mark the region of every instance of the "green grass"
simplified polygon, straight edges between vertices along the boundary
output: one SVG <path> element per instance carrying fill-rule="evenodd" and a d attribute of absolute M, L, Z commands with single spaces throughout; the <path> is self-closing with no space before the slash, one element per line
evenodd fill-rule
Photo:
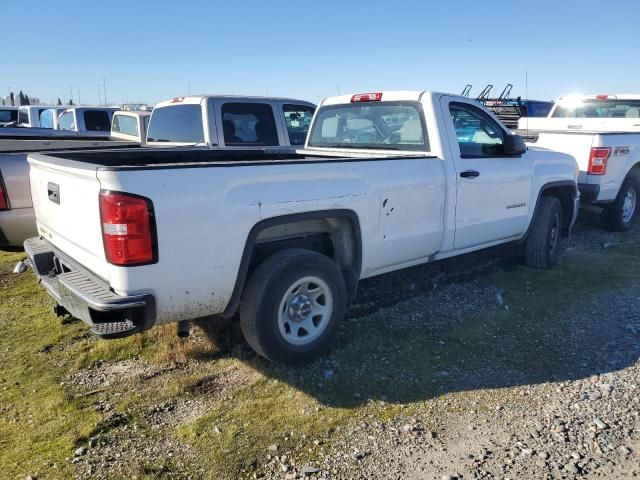
<path fill-rule="evenodd" d="M 570 254 L 552 271 L 533 271 L 520 266 L 478 277 L 475 288 L 495 287 L 502 291 L 508 310 L 494 302 L 454 317 L 442 317 L 428 308 L 435 294 L 426 294 L 355 321 L 345 321 L 333 351 L 309 366 L 294 368 L 272 365 L 252 355 L 240 340 L 237 325 L 223 326 L 223 332 L 196 329 L 194 337 L 186 341 L 175 338 L 174 326 L 159 327 L 147 333 L 116 341 L 92 340 L 82 322 L 62 322 L 52 314 L 52 303 L 31 274 L 15 275 L 9 273 L 21 254 L 0 252 L 0 469 L 4 478 L 19 478 L 31 473 L 42 478 L 70 478 L 78 473 L 69 460 L 75 448 L 100 431 L 108 436 L 123 427 L 109 423 L 110 416 L 93 408 L 98 400 L 107 400 L 152 440 L 170 437 L 191 447 L 193 458 L 185 459 L 183 467 L 161 459 L 150 463 L 132 462 L 111 475 L 142 478 L 198 476 L 199 468 L 207 471 L 210 478 L 236 478 L 260 467 L 272 443 L 312 462 L 319 449 L 308 450 L 314 440 L 329 444 L 334 433 L 362 420 L 386 420 L 429 410 L 435 419 L 446 406 L 440 399 L 454 395 L 462 402 L 471 391 L 480 408 L 492 409 L 492 402 L 517 401 L 507 390 L 514 385 L 580 376 L 582 362 L 568 346 L 565 334 L 575 327 L 575 319 L 594 295 L 611 293 L 637 282 L 640 260 L 639 244 L 630 243 L 620 247 Z M 112 362 L 131 358 L 168 371 L 150 380 L 120 379 L 105 392 L 78 397 L 78 387 L 68 383 L 69 376 L 100 361 Z M 208 408 L 179 425 L 152 429 L 144 413 L 152 406 L 168 400 L 205 402 Z"/>

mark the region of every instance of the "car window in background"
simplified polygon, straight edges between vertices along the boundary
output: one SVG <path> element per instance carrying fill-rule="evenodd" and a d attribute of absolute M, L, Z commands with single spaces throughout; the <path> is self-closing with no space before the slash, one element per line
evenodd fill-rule
<path fill-rule="evenodd" d="M 128 135 L 134 136 L 138 136 L 138 128 L 137 119 L 134 117 L 123 115 L 115 115 L 113 118 L 112 132 L 117 132 Z"/>
<path fill-rule="evenodd" d="M 273 110 L 270 105 L 261 103 L 231 103 L 222 104 L 221 111 L 225 145 L 233 146 L 251 144 L 249 145 L 271 146 L 275 146 L 279 145 L 276 125 Z"/>
<path fill-rule="evenodd" d="M 552 117 L 569 118 L 640 118 L 640 99 L 636 100 L 601 99 L 588 99 L 577 102 L 573 102 L 569 99 L 560 102 L 554 111 Z"/>
<path fill-rule="evenodd" d="M 101 110 L 86 110 L 83 115 L 86 131 L 110 131 L 111 127 L 111 121 L 108 112 Z"/>
<path fill-rule="evenodd" d="M 187 104 L 163 107 L 154 109 L 151 119 L 147 136 L 147 141 L 152 142 L 201 143 L 205 142 L 204 141 L 203 120 L 200 105 Z"/>
<path fill-rule="evenodd" d="M 23 124 L 29 124 L 29 115 L 27 110 L 20 108 L 18 112 L 18 123 Z"/>
<path fill-rule="evenodd" d="M 43 110 L 40 114 L 40 128 L 54 128 L 54 110 L 50 109 L 45 109 L 47 110 Z"/>
<path fill-rule="evenodd" d="M 68 130 L 75 131 L 76 126 L 74 119 L 74 115 L 72 111 L 64 112 L 59 116 L 58 121 L 58 129 L 63 130 Z"/>
<path fill-rule="evenodd" d="M 283 105 L 283 109 L 290 145 L 304 145 L 315 109 L 312 107 L 304 105 L 287 104 Z"/>
<path fill-rule="evenodd" d="M 428 140 L 423 127 L 423 121 L 419 111 L 420 106 L 418 102 L 367 102 L 323 107 L 318 111 L 309 140 L 309 146 L 345 148 L 405 150 L 418 150 L 423 151 L 429 149 Z"/>
<path fill-rule="evenodd" d="M 18 112 L 17 110 L 0 109 L 0 122 L 6 123 L 13 122 L 17 120 Z"/>
<path fill-rule="evenodd" d="M 498 156 L 502 154 L 502 147 L 504 136 L 504 132 L 497 123 L 487 114 L 480 109 L 470 105 L 462 103 L 452 102 L 449 107 L 462 157 L 487 157 Z"/>

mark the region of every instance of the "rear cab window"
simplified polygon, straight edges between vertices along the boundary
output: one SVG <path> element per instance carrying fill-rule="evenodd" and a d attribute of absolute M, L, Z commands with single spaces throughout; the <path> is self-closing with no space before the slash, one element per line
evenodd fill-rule
<path fill-rule="evenodd" d="M 429 151 L 429 143 L 420 103 L 416 101 L 404 101 L 390 102 L 373 102 L 330 105 L 320 108 L 317 112 L 313 127 L 309 135 L 308 146 L 313 147 L 421 151 Z"/>
<path fill-rule="evenodd" d="M 137 118 L 127 115 L 114 115 L 112 122 L 112 131 L 119 133 L 136 137 L 140 136 L 139 135 Z"/>
<path fill-rule="evenodd" d="M 277 128 L 273 108 L 268 103 L 248 102 L 226 102 L 221 105 L 221 114 L 224 143 L 228 146 L 278 146 L 279 144 Z"/>
<path fill-rule="evenodd" d="M 110 131 L 111 127 L 111 120 L 108 112 L 103 110 L 86 110 L 83 115 L 86 131 Z"/>
<path fill-rule="evenodd" d="M 567 98 L 560 101 L 553 112 L 552 117 L 565 118 L 640 118 L 640 99 L 587 99 L 575 101 L 571 99 Z"/>
<path fill-rule="evenodd" d="M 308 105 L 290 104 L 284 104 L 282 107 L 290 145 L 304 145 L 306 141 L 307 136 L 315 110 L 316 109 Z"/>
<path fill-rule="evenodd" d="M 205 143 L 204 134 L 202 109 L 200 104 L 183 104 L 156 108 L 153 111 L 149 124 L 147 136 L 147 142 L 185 143 L 190 144 Z"/>

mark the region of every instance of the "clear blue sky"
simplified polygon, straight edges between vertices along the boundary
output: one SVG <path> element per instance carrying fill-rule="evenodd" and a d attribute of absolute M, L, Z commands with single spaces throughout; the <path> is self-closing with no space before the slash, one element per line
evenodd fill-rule
<path fill-rule="evenodd" d="M 507 82 L 514 84 L 514 94 L 525 95 L 525 72 L 528 72 L 528 97 L 547 100 L 569 92 L 636 92 L 640 90 L 640 0 L 590 1 L 586 0 L 474 1 L 396 1 L 302 0 L 298 1 L 132 0 L 36 0 L 2 0 L 3 57 L 0 90 L 6 96 L 9 87 L 46 100 L 69 97 L 71 86 L 76 102 L 78 89 L 82 103 L 98 102 L 98 85 L 105 76 L 109 102 L 153 102 L 187 93 L 189 82 L 191 93 L 225 93 L 290 96 L 314 101 L 338 93 L 391 89 L 425 89 L 459 93 L 467 83 L 473 84 L 472 94 L 477 94 L 486 83 L 494 83 L 496 95 Z"/>

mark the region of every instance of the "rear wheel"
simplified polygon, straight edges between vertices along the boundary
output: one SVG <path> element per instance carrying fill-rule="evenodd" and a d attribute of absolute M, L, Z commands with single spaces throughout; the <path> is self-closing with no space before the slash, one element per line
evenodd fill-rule
<path fill-rule="evenodd" d="M 563 218 L 562 205 L 558 198 L 547 196 L 542 196 L 534 217 L 530 232 L 525 242 L 525 262 L 528 266 L 539 269 L 545 269 L 549 268 L 555 264 L 557 260 L 562 232 Z"/>
<path fill-rule="evenodd" d="M 637 177 L 630 176 L 625 179 L 617 196 L 614 202 L 606 206 L 602 212 L 602 220 L 604 228 L 611 231 L 625 231 L 629 229 L 637 214 L 638 208 L 638 197 L 640 194 L 640 182 Z"/>
<path fill-rule="evenodd" d="M 250 346 L 259 354 L 270 360 L 291 363 L 302 363 L 310 360 L 327 347 L 345 313 L 347 295 L 344 279 L 337 265 L 328 257 L 312 251 L 301 249 L 288 249 L 277 253 L 265 260 L 254 272 L 245 290 L 240 308 L 240 322 L 243 333 Z"/>

